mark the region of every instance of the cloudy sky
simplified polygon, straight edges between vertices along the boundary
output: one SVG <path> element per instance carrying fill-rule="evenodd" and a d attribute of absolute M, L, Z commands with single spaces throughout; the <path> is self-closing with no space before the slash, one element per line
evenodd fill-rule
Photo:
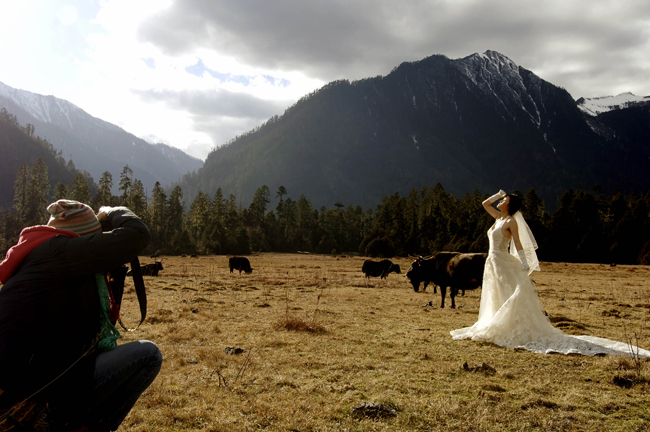
<path fill-rule="evenodd" d="M 355 79 L 388 74 L 396 65 L 436 54 L 459 58 L 493 49 L 548 81 L 569 91 L 574 98 L 603 96 L 631 92 L 639 96 L 650 96 L 650 0 L 635 0 L 307 0 L 0 0 L 0 81 L 12 87 L 66 99 L 92 114 L 151 142 L 165 142 L 203 159 L 213 148 L 258 125 L 287 108 L 304 95 L 335 79 Z"/>

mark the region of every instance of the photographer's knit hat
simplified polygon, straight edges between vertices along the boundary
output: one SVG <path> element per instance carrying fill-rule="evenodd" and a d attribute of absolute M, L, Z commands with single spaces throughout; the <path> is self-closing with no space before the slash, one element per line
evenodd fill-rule
<path fill-rule="evenodd" d="M 51 216 L 47 224 L 49 226 L 74 232 L 81 236 L 102 230 L 101 225 L 92 209 L 87 205 L 78 201 L 61 199 L 51 204 L 46 209 Z"/>

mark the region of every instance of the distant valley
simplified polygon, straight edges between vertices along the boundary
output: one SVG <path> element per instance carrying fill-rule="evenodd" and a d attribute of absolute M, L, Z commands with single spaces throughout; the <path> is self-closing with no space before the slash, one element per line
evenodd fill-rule
<path fill-rule="evenodd" d="M 151 144 L 137 137 L 117 126 L 92 116 L 70 102 L 51 96 L 38 95 L 27 91 L 14 89 L 0 82 L 0 106 L 16 117 L 22 125 L 29 124 L 34 125 L 34 134 L 48 140 L 59 151 L 65 160 L 72 160 L 76 167 L 88 172 L 97 181 L 103 172 L 108 171 L 119 181 L 119 175 L 127 163 L 133 171 L 136 178 L 140 179 L 145 187 L 150 191 L 157 180 L 164 186 L 179 181 L 184 174 L 197 170 L 203 165 L 203 161 L 188 155 L 176 148 L 163 144 Z"/>

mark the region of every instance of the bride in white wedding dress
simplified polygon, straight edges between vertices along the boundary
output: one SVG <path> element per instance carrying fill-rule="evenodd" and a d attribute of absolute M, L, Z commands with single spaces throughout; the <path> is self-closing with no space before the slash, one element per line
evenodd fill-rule
<path fill-rule="evenodd" d="M 553 326 L 545 314 L 534 284 L 529 275 L 534 271 L 540 270 L 535 251 L 537 244 L 519 209 L 522 203 L 521 197 L 507 194 L 502 190 L 483 202 L 484 209 L 497 220 L 488 232 L 490 247 L 484 270 L 481 299 L 478 320 L 473 326 L 456 330 L 450 332 L 454 340 L 467 339 L 489 342 L 508 348 L 521 348 L 540 353 L 556 353 L 589 355 L 606 354 L 636 356 L 650 358 L 650 351 L 631 346 L 626 343 L 590 336 L 569 336 Z M 496 209 L 491 205 L 498 199 L 501 199 Z"/>

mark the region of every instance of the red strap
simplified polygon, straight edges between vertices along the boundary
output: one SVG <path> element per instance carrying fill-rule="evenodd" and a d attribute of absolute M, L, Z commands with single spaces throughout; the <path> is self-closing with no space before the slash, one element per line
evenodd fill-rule
<path fill-rule="evenodd" d="M 114 325 L 118 321 L 119 317 L 120 309 L 119 305 L 115 301 L 114 296 L 111 289 L 110 282 L 106 276 L 104 275 L 106 282 L 106 287 L 107 285 L 110 301 L 110 308 L 108 312 L 109 319 Z"/>

